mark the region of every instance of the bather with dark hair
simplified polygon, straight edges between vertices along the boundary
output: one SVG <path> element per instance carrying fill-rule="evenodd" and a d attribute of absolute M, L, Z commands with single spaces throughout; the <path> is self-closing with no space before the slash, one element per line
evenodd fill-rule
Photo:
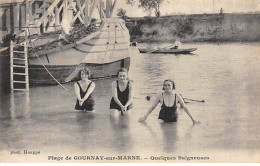
<path fill-rule="evenodd" d="M 76 82 L 74 85 L 75 93 L 77 97 L 76 105 L 75 106 L 75 110 L 90 111 L 94 111 L 94 106 L 95 102 L 92 96 L 92 92 L 94 91 L 95 87 L 95 83 L 90 80 L 89 81 L 90 75 L 90 71 L 88 68 L 84 68 L 84 69 L 80 71 L 81 79 L 81 80 Z"/>
<path fill-rule="evenodd" d="M 194 125 L 201 122 L 194 120 L 189 110 L 183 100 L 181 96 L 176 92 L 175 88 L 175 84 L 173 80 L 169 79 L 168 79 L 163 82 L 163 92 L 157 95 L 157 96 L 152 106 L 144 116 L 139 119 L 139 122 L 144 122 L 152 111 L 153 111 L 158 104 L 159 103 L 161 103 L 161 108 L 158 119 L 159 119 L 165 122 L 177 122 L 178 116 L 177 107 L 177 103 L 179 102 L 191 119 Z"/>
<path fill-rule="evenodd" d="M 112 116 L 116 115 L 120 115 L 117 113 L 121 113 L 121 115 L 124 115 L 125 113 L 129 113 L 129 111 L 132 107 L 132 101 L 133 97 L 132 96 L 133 88 L 133 84 L 128 78 L 128 73 L 127 69 L 123 68 L 121 68 L 118 72 L 118 80 L 112 82 L 111 87 L 112 85 L 112 90 L 113 96 L 110 103 L 110 113 Z"/>

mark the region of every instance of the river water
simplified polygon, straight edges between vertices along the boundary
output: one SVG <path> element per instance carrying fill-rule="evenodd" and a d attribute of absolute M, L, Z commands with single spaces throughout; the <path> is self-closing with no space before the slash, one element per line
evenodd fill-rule
<path fill-rule="evenodd" d="M 201 162 L 219 162 L 223 161 L 232 162 L 248 162 L 259 161 L 260 137 L 260 74 L 260 43 L 233 43 L 211 44 L 197 43 L 193 44 L 186 44 L 185 47 L 196 47 L 194 54 L 186 55 L 156 54 L 140 54 L 136 46 L 131 48 L 131 63 L 129 75 L 134 84 L 134 109 L 129 117 L 125 116 L 118 118 L 109 117 L 109 104 L 111 97 L 111 82 L 117 78 L 95 80 L 96 86 L 94 97 L 96 101 L 95 113 L 74 112 L 74 106 L 76 98 L 73 92 L 73 83 L 64 84 L 72 92 L 67 92 L 59 86 L 31 87 L 29 93 L 19 92 L 13 94 L 1 92 L 0 111 L 0 156 L 4 156 L 0 161 L 12 162 L 21 161 L 35 161 L 52 162 L 57 160 L 48 160 L 48 156 L 56 156 L 63 157 L 62 163 L 67 155 L 73 156 L 78 155 L 84 156 L 91 155 L 139 155 L 143 158 L 140 162 L 155 162 L 150 156 L 166 156 L 177 157 L 169 162 L 184 162 L 188 160 L 177 160 L 179 156 L 209 157 L 209 160 L 197 160 Z M 144 115 L 153 102 L 153 96 L 162 92 L 162 82 L 169 77 L 175 81 L 176 89 L 186 98 L 205 101 L 205 103 L 199 102 L 190 102 L 186 104 L 194 118 L 202 123 L 194 126 L 184 110 L 179 108 L 179 118 L 177 123 L 166 123 L 162 124 L 157 121 L 160 105 L 151 113 L 145 123 L 139 123 L 137 119 Z M 40 151 L 39 155 L 23 155 L 24 150 Z M 157 46 L 158 44 L 140 44 L 138 47 Z M 10 155 L 11 151 L 19 151 L 23 154 L 16 154 Z M 151 96 L 151 101 L 146 101 L 146 96 Z M 98 162 L 86 160 L 81 162 Z M 163 48 L 167 43 L 159 45 Z M 165 162 L 160 159 L 156 162 Z M 119 162 L 115 160 L 111 162 Z"/>

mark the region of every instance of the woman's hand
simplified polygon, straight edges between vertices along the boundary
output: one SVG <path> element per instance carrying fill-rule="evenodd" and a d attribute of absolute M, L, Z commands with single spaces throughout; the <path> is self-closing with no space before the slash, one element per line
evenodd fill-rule
<path fill-rule="evenodd" d="M 127 109 L 128 108 L 122 105 L 121 107 L 121 111 L 122 115 L 126 112 Z"/>
<path fill-rule="evenodd" d="M 202 122 L 199 121 L 193 120 L 193 124 L 198 124 Z"/>
<path fill-rule="evenodd" d="M 79 105 L 82 106 L 84 102 L 84 100 L 82 99 L 79 100 Z"/>
<path fill-rule="evenodd" d="M 143 117 L 142 117 L 137 121 L 140 122 L 144 122 L 145 121 L 147 117 L 145 116 Z"/>

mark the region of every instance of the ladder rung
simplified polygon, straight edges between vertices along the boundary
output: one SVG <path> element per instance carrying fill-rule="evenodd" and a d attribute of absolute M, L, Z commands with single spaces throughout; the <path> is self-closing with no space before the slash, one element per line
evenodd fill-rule
<path fill-rule="evenodd" d="M 13 65 L 13 67 L 18 67 L 25 68 L 25 66 Z"/>
<path fill-rule="evenodd" d="M 26 53 L 23 51 L 12 51 L 15 53 Z"/>
<path fill-rule="evenodd" d="M 12 81 L 15 83 L 28 83 L 25 81 Z"/>
<path fill-rule="evenodd" d="M 19 91 L 29 91 L 26 89 L 14 89 L 12 90 Z"/>
<path fill-rule="evenodd" d="M 24 60 L 25 62 L 25 59 L 21 58 L 12 58 L 15 60 Z"/>
<path fill-rule="evenodd" d="M 12 73 L 15 75 L 27 75 L 24 73 Z"/>

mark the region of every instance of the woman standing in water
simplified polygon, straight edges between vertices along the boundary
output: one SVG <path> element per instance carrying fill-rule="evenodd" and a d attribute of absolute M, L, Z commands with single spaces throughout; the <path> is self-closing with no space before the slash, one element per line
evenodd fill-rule
<path fill-rule="evenodd" d="M 177 107 L 177 103 L 179 102 L 191 119 L 194 125 L 201 122 L 194 120 L 187 107 L 182 98 L 175 90 L 175 84 L 173 80 L 168 79 L 166 80 L 165 80 L 163 84 L 163 88 L 164 92 L 163 92 L 157 96 L 152 106 L 144 116 L 139 119 L 139 122 L 144 122 L 152 111 L 153 111 L 160 101 L 161 105 L 162 104 L 158 119 L 159 119 L 165 122 L 177 122 L 178 116 Z"/>
<path fill-rule="evenodd" d="M 90 75 L 90 71 L 88 68 L 84 68 L 86 69 L 81 70 L 80 75 L 81 73 L 81 80 L 76 82 L 74 85 L 75 93 L 77 97 L 76 105 L 75 106 L 75 110 L 90 111 L 94 111 L 94 100 L 92 96 L 92 92 L 94 91 L 95 87 L 95 83 L 90 80 L 89 79 Z"/>
<path fill-rule="evenodd" d="M 110 111 L 111 115 L 118 115 L 120 112 L 122 116 L 123 115 L 126 113 L 130 112 L 129 111 L 132 107 L 132 98 L 133 100 L 132 94 L 133 88 L 133 84 L 128 78 L 128 73 L 126 69 L 125 68 L 121 68 L 118 73 L 118 77 L 119 79 L 111 83 L 113 96 L 110 103 Z"/>

